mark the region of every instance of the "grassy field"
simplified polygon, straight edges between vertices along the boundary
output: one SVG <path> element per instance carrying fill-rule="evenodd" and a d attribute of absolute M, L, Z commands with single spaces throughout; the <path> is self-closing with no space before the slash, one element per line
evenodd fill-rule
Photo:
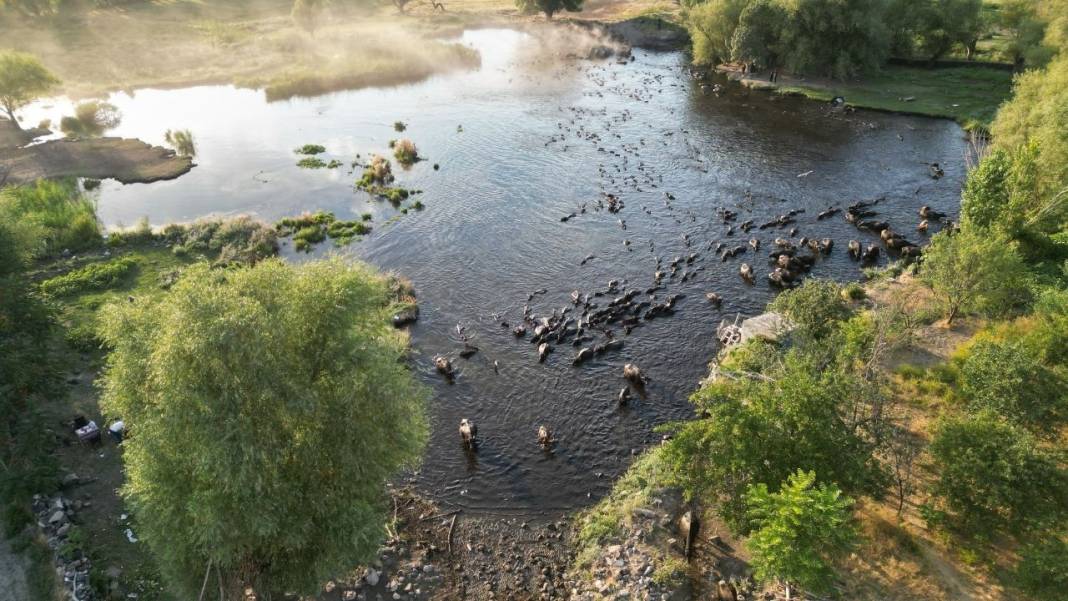
<path fill-rule="evenodd" d="M 58 92 L 78 98 L 91 97 L 121 89 L 231 83 L 266 88 L 274 98 L 375 85 L 393 85 L 420 80 L 437 73 L 477 66 L 477 57 L 461 46 L 442 40 L 461 32 L 464 27 L 545 21 L 542 15 L 522 15 L 510 0 L 471 0 L 445 1 L 445 12 L 434 10 L 429 3 L 413 3 L 403 15 L 390 5 L 347 10 L 338 2 L 312 34 L 296 27 L 290 17 L 291 0 L 264 0 L 258 3 L 231 3 L 218 0 L 179 2 L 134 4 L 30 20 L 9 16 L 0 20 L 0 48 L 9 47 L 36 54 L 63 82 Z M 678 7 L 663 0 L 590 0 L 582 13 L 562 13 L 557 19 L 576 18 L 616 21 L 637 16 L 678 14 Z"/>
<path fill-rule="evenodd" d="M 796 94 L 822 101 L 829 101 L 837 96 L 843 96 L 849 106 L 954 119 L 967 129 L 989 126 L 999 106 L 1012 94 L 1012 72 L 981 67 L 959 67 L 930 69 L 890 65 L 877 74 L 854 81 L 843 82 L 813 78 L 801 79 L 783 75 L 775 84 L 767 81 L 766 76 L 745 76 L 740 78 L 742 82 L 755 88 L 771 89 L 783 94 Z"/>

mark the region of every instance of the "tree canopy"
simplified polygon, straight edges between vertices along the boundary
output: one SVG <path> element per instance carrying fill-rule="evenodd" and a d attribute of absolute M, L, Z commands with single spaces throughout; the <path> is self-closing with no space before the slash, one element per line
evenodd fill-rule
<path fill-rule="evenodd" d="M 944 231 L 933 236 L 930 245 L 925 249 L 921 277 L 933 288 L 948 324 L 964 313 L 972 312 L 1003 313 L 1011 309 L 1028 295 L 1026 284 L 1027 269 L 1010 241 L 994 232 L 975 228 L 965 227 L 958 232 Z"/>
<path fill-rule="evenodd" d="M 425 394 L 400 359 L 406 351 L 404 339 L 389 326 L 388 283 L 369 268 L 335 259 L 292 267 L 274 259 L 246 268 L 212 269 L 202 263 L 188 268 L 169 293 L 157 300 L 140 299 L 107 307 L 102 318 L 102 335 L 113 350 L 108 357 L 101 402 L 106 414 L 123 419 L 130 433 L 123 452 L 127 478 L 123 493 L 133 511 L 140 533 L 157 557 L 163 573 L 178 590 L 195 593 L 208 566 L 218 570 L 232 589 L 251 584 L 259 591 L 312 591 L 327 577 L 373 557 L 385 531 L 385 481 L 419 459 L 429 429 L 424 413 Z"/>
<path fill-rule="evenodd" d="M 1004 420 L 991 412 L 984 412 L 973 416 L 946 418 L 937 425 L 930 449 L 939 477 L 932 490 L 942 501 L 950 520 L 966 533 L 983 536 L 988 529 L 1008 525 L 1018 528 L 1033 528 L 1057 522 L 1068 508 L 1068 475 L 1057 464 L 1056 459 L 1040 447 L 1029 432 Z"/>
<path fill-rule="evenodd" d="M 14 51 L 2 51 L 0 55 L 0 105 L 14 124 L 19 127 L 15 112 L 55 87 L 60 81 L 41 64 L 37 58 L 30 54 Z"/>
<path fill-rule="evenodd" d="M 547 19 L 551 19 L 555 13 L 563 11 L 572 12 L 581 12 L 584 0 L 516 0 L 517 7 L 524 12 L 541 12 L 545 14 Z"/>
<path fill-rule="evenodd" d="M 787 599 L 791 599 L 791 586 L 798 586 L 814 592 L 824 592 L 830 589 L 834 576 L 831 563 L 835 558 L 842 555 L 856 543 L 858 535 L 852 519 L 853 500 L 843 495 L 837 487 L 825 483 L 816 486 L 816 473 L 799 470 L 789 476 L 777 492 L 771 492 L 765 484 L 752 485 L 748 488 L 749 517 L 754 529 L 746 544 L 752 554 L 752 562 L 757 578 L 764 581 L 776 579 L 787 584 Z"/>

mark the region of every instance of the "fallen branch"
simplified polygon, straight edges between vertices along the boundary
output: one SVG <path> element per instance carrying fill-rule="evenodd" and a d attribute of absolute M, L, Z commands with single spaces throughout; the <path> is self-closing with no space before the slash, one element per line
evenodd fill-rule
<path fill-rule="evenodd" d="M 451 556 L 452 554 L 452 543 L 453 533 L 455 525 L 458 515 L 453 515 L 452 518 L 449 529 L 447 543 L 448 554 Z"/>
<path fill-rule="evenodd" d="M 429 521 L 429 520 L 448 517 L 460 513 L 463 509 L 457 509 L 452 511 L 447 512 L 433 515 L 420 519 L 419 522 Z"/>

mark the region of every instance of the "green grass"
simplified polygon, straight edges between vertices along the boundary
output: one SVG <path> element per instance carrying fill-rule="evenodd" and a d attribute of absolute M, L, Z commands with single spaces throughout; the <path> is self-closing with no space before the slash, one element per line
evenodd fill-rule
<path fill-rule="evenodd" d="M 1010 96 L 1012 88 L 1012 72 L 980 67 L 961 67 L 930 69 L 899 66 L 888 66 L 880 72 L 854 82 L 836 82 L 827 86 L 781 86 L 778 91 L 785 94 L 798 94 L 818 100 L 829 101 L 837 96 L 843 96 L 849 106 L 949 118 L 956 120 L 965 128 L 988 127 L 1001 104 Z"/>
<path fill-rule="evenodd" d="M 40 180 L 32 186 L 10 187 L 0 190 L 0 218 L 11 224 L 16 224 L 15 230 L 20 243 L 28 248 L 33 257 L 55 256 L 65 250 L 76 252 L 100 246 L 102 238 L 100 226 L 97 220 L 94 203 L 79 192 L 75 179 L 58 180 Z"/>
<path fill-rule="evenodd" d="M 68 296 L 88 291 L 109 289 L 116 286 L 135 270 L 138 261 L 131 257 L 124 257 L 101 263 L 93 263 L 65 274 L 44 281 L 40 284 L 40 288 L 45 294 L 55 297 Z"/>

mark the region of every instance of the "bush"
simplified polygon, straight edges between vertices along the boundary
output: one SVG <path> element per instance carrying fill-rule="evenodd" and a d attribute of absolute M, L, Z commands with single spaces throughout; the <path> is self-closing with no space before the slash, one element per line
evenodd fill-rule
<path fill-rule="evenodd" d="M 116 286 L 137 267 L 137 261 L 130 257 L 123 257 L 102 263 L 93 263 L 69 273 L 43 281 L 40 285 L 41 291 L 50 296 L 58 297 L 75 295 L 87 292 L 107 289 Z"/>
<path fill-rule="evenodd" d="M 56 255 L 63 251 L 78 252 L 97 247 L 101 244 L 102 238 L 94 204 L 79 191 L 75 180 L 42 180 L 31 186 L 11 187 L 0 190 L 0 218 L 10 223 L 18 223 L 20 230 L 20 243 L 28 245 L 28 253 L 35 258 Z"/>
<path fill-rule="evenodd" d="M 989 539 L 991 530 L 1010 525 L 1018 532 L 1035 529 L 1057 522 L 1068 508 L 1064 505 L 1068 499 L 1068 475 L 1057 465 L 1057 461 L 1041 448 L 1031 434 L 989 412 L 973 416 L 943 419 L 936 425 L 930 449 L 938 477 L 932 491 L 945 507 L 947 519 L 965 534 L 982 539 Z"/>
<path fill-rule="evenodd" d="M 800 287 L 782 292 L 769 304 L 769 310 L 781 313 L 796 327 L 795 331 L 803 335 L 818 339 L 825 337 L 833 331 L 837 322 L 847 318 L 852 311 L 842 297 L 841 286 L 833 281 L 814 279 L 806 279 Z"/>
<path fill-rule="evenodd" d="M 962 392 L 973 412 L 988 410 L 1028 427 L 1052 431 L 1065 419 L 1066 403 L 1065 392 L 1068 388 L 1061 374 L 1048 368 L 1027 348 L 1019 342 L 993 341 L 981 341 L 973 346 L 961 369 Z"/>
<path fill-rule="evenodd" d="M 972 227 L 965 227 L 958 232 L 946 231 L 937 233 L 925 251 L 921 278 L 934 289 L 938 303 L 949 325 L 957 317 L 966 313 L 977 312 L 989 315 L 1002 315 L 1024 304 L 1030 295 L 1027 268 L 1010 242 L 996 232 Z"/>
<path fill-rule="evenodd" d="M 171 243 L 176 254 L 185 255 L 191 252 L 207 252 L 218 253 L 218 262 L 222 264 L 238 263 L 251 264 L 275 255 L 278 250 L 277 235 L 274 229 L 247 216 L 240 216 L 226 221 L 201 220 L 186 226 L 167 226 L 161 233 L 161 237 Z"/>
<path fill-rule="evenodd" d="M 392 147 L 394 151 L 394 156 L 399 163 L 406 166 L 414 163 L 419 160 L 418 151 L 415 144 L 410 139 L 404 138 L 395 142 Z"/>

